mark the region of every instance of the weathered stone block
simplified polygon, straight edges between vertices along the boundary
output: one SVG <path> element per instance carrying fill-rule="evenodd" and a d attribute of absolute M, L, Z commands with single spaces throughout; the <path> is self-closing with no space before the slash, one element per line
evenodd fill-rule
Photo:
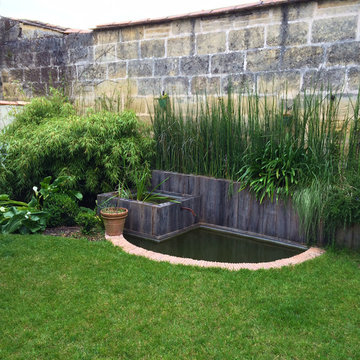
<path fill-rule="evenodd" d="M 333 90 L 344 90 L 345 82 L 345 69 L 322 69 L 318 71 L 316 70 L 307 70 L 303 76 L 303 89 L 320 89 L 327 90 L 329 87 Z"/>
<path fill-rule="evenodd" d="M 200 19 L 200 25 L 203 32 L 206 32 L 224 30 L 233 28 L 233 17 L 229 15 L 227 16 L 221 16 L 208 18 Z"/>
<path fill-rule="evenodd" d="M 154 75 L 157 76 L 175 76 L 179 74 L 179 59 L 175 59 L 168 58 L 164 59 L 159 59 L 155 60 L 154 69 Z"/>
<path fill-rule="evenodd" d="M 269 50 L 264 50 L 248 51 L 246 57 L 247 61 L 246 66 L 246 70 L 251 71 L 262 71 L 275 70 L 279 68 L 280 54 L 280 50 L 274 49 Z"/>
<path fill-rule="evenodd" d="M 34 63 L 35 65 L 34 59 L 34 55 L 33 53 L 21 52 L 15 55 L 16 62 L 14 67 L 29 67 L 33 66 Z M 45 58 L 43 62 L 45 64 L 47 60 L 50 60 L 50 54 L 45 52 L 44 51 Z M 40 64 L 42 62 L 38 57 L 38 64 Z M 42 65 L 38 65 L 36 66 L 40 66 Z M 45 54 L 49 54 L 47 55 L 45 55 Z"/>
<path fill-rule="evenodd" d="M 65 52 L 61 49 L 52 52 L 51 57 L 51 65 L 57 66 L 61 66 L 66 64 L 67 60 L 66 57 L 67 57 Z"/>
<path fill-rule="evenodd" d="M 90 81 L 98 79 L 99 80 L 106 79 L 107 67 L 105 64 L 91 64 L 87 65 L 81 65 L 77 66 L 77 70 L 78 80 L 88 80 Z"/>
<path fill-rule="evenodd" d="M 41 82 L 50 84 L 52 87 L 52 84 L 58 81 L 58 72 L 57 68 L 49 67 L 45 67 L 47 68 L 41 68 Z"/>
<path fill-rule="evenodd" d="M 273 8 L 273 14 L 272 21 L 282 21 L 282 19 L 287 18 L 288 21 L 303 19 L 308 19 L 312 17 L 317 7 L 317 1 L 307 1 L 303 3 L 295 3 L 288 6 L 280 7 L 280 6 Z"/>
<path fill-rule="evenodd" d="M 81 47 L 79 48 L 74 48 L 69 50 L 69 59 L 70 63 L 73 63 L 90 61 L 93 59 L 92 58 L 89 53 L 93 54 L 93 51 L 89 52 L 90 48 L 88 47 Z"/>
<path fill-rule="evenodd" d="M 153 101 L 153 97 L 150 99 L 149 99 L 142 97 L 136 97 L 132 98 L 131 102 L 127 108 L 128 109 L 130 109 L 134 111 L 138 114 L 147 114 L 148 112 L 148 107 L 151 106 L 151 102 Z M 151 121 L 148 122 L 151 124 Z"/>
<path fill-rule="evenodd" d="M 189 33 L 191 33 L 193 28 L 193 22 L 190 20 L 179 20 L 177 21 L 173 21 L 171 24 L 171 34 L 175 35 L 179 35 Z"/>
<path fill-rule="evenodd" d="M 1 81 L 0 81 L 2 84 L 8 82 L 10 82 L 10 71 L 6 69 L 2 69 L 4 70 L 1 70 Z"/>
<path fill-rule="evenodd" d="M 7 81 L 3 81 L 6 82 L 12 82 L 16 81 L 21 82 L 23 81 L 23 69 L 13 69 L 8 71 L 8 77 Z"/>
<path fill-rule="evenodd" d="M 106 80 L 99 83 L 95 85 L 94 89 L 96 96 L 108 95 L 109 96 L 114 97 L 114 94 L 118 98 L 122 98 L 125 106 L 127 109 L 130 106 L 133 96 L 137 94 L 137 83 L 135 79 L 119 79 L 115 81 L 113 80 Z"/>
<path fill-rule="evenodd" d="M 25 68 L 24 71 L 24 78 L 26 82 L 40 82 L 40 69 L 38 69 L 32 68 L 34 69 Z"/>
<path fill-rule="evenodd" d="M 319 46 L 305 46 L 307 47 L 294 48 L 290 48 L 286 50 L 284 54 L 282 67 L 285 69 L 297 69 L 307 67 L 311 68 L 318 67 L 323 63 L 323 59 L 324 49 Z"/>
<path fill-rule="evenodd" d="M 92 46 L 93 44 L 93 33 L 72 33 L 74 34 L 69 34 L 65 37 L 64 42 L 67 48 L 75 48 Z"/>
<path fill-rule="evenodd" d="M 116 29 L 112 29 L 110 30 L 95 30 L 93 35 L 94 37 L 94 44 L 96 45 L 112 43 L 117 43 L 120 39 L 120 30 Z"/>
<path fill-rule="evenodd" d="M 167 41 L 167 56 L 171 57 L 192 55 L 193 53 L 194 43 L 191 37 L 190 36 L 186 36 L 186 37 L 173 38 L 169 38 Z"/>
<path fill-rule="evenodd" d="M 1 41 L 2 43 L 7 42 L 16 41 L 21 35 L 21 28 L 19 23 L 15 20 L 10 19 L 6 18 L 3 18 L 2 23 L 2 32 L 0 36 Z"/>
<path fill-rule="evenodd" d="M 121 61 L 119 62 L 109 63 L 108 66 L 108 78 L 111 79 L 123 78 L 126 77 L 126 63 L 125 61 Z"/>
<path fill-rule="evenodd" d="M 170 23 L 166 24 L 156 25 L 148 25 L 144 27 L 144 37 L 145 39 L 162 38 L 167 37 L 170 35 L 171 27 Z"/>
<path fill-rule="evenodd" d="M 143 77 L 152 76 L 153 68 L 153 60 L 130 60 L 128 63 L 128 76 L 131 77 Z"/>
<path fill-rule="evenodd" d="M 225 32 L 218 32 L 220 33 L 203 34 L 197 35 L 196 38 L 196 44 L 197 54 L 201 55 L 208 54 L 223 52 L 225 52 L 226 48 L 226 36 Z"/>
<path fill-rule="evenodd" d="M 270 13 L 269 9 L 264 9 L 262 10 L 257 10 L 250 12 L 252 11 L 245 13 L 239 13 L 232 16 L 232 20 L 234 28 L 243 27 L 253 25 L 258 25 L 260 24 L 267 23 L 271 20 Z"/>
<path fill-rule="evenodd" d="M 273 25 L 268 26 L 267 31 L 267 37 L 266 42 L 268 46 L 299 45 L 307 43 L 308 34 L 309 30 L 309 23 L 305 22 L 300 22 L 296 23 L 291 23 L 284 26 L 279 24 Z"/>
<path fill-rule="evenodd" d="M 211 57 L 211 74 L 232 73 L 238 73 L 243 71 L 244 63 L 244 53 L 234 52 L 232 53 L 218 54 Z"/>
<path fill-rule="evenodd" d="M 46 51 L 42 52 L 35 54 L 35 66 L 49 66 L 50 64 L 50 53 Z"/>
<path fill-rule="evenodd" d="M 121 29 L 121 40 L 124 41 L 130 41 L 139 40 L 144 38 L 144 30 L 143 26 L 140 26 L 136 27 L 129 27 Z"/>
<path fill-rule="evenodd" d="M 193 56 L 189 57 L 185 57 L 180 59 L 180 69 L 182 74 L 189 75 L 196 75 L 205 74 L 209 73 L 209 56 Z"/>
<path fill-rule="evenodd" d="M 21 85 L 16 83 L 4 83 L 2 87 L 3 92 L 3 96 L 5 100 L 12 100 L 14 101 L 23 99 L 23 93 Z"/>
<path fill-rule="evenodd" d="M 200 77 L 193 77 L 191 81 L 191 93 L 195 95 L 196 94 L 220 94 L 220 77 L 206 77 L 202 76 Z"/>
<path fill-rule="evenodd" d="M 344 13 L 353 14 L 359 10 L 359 6 L 360 4 L 358 0 L 331 0 L 333 1 L 325 0 L 319 0 L 317 5 L 317 15 L 320 16 L 324 15 L 329 16 L 342 14 Z"/>
<path fill-rule="evenodd" d="M 0 55 L 1 63 L 6 65 L 4 66 L 8 68 L 16 67 L 17 62 L 16 61 L 16 55 L 15 55 L 13 50 L 11 47 L 2 45 L 0 49 L 1 50 Z"/>
<path fill-rule="evenodd" d="M 344 17 L 337 17 L 315 20 L 314 21 L 312 27 L 312 43 L 323 42 L 330 42 L 355 39 L 356 35 L 357 27 L 357 17 L 353 16 L 348 16 Z"/>
<path fill-rule="evenodd" d="M 43 96 L 47 94 L 48 92 L 48 88 L 46 83 L 38 83 L 36 82 L 31 84 L 32 90 L 34 96 Z"/>
<path fill-rule="evenodd" d="M 189 88 L 189 82 L 188 78 L 184 77 L 169 77 L 164 79 L 164 88 L 163 90 L 167 93 L 171 95 L 177 95 L 188 94 Z"/>
<path fill-rule="evenodd" d="M 327 50 L 327 66 L 345 65 L 352 64 L 356 65 L 360 64 L 360 56 L 359 58 L 360 50 L 360 42 L 351 42 L 347 43 L 342 43 L 331 45 Z"/>
<path fill-rule="evenodd" d="M 142 79 L 138 79 L 137 82 L 138 91 L 138 95 L 142 95 L 145 96 L 151 94 L 155 96 L 161 93 L 161 79 L 159 78 L 146 78 Z"/>
<path fill-rule="evenodd" d="M 68 66 L 58 68 L 59 74 L 59 81 L 63 81 L 67 82 L 73 80 L 75 80 L 77 77 L 76 66 L 72 65 Z"/>
<path fill-rule="evenodd" d="M 299 72 L 280 72 L 272 73 L 267 73 L 257 75 L 257 91 L 264 94 L 269 93 L 280 94 L 284 95 L 287 94 L 290 98 L 296 96 L 300 91 L 300 84 L 301 76 Z"/>
<path fill-rule="evenodd" d="M 126 42 L 117 44 L 117 58 L 120 59 L 138 59 L 139 57 L 139 42 L 135 41 L 137 42 Z"/>
<path fill-rule="evenodd" d="M 254 88 L 255 80 L 255 76 L 252 74 L 232 74 L 234 75 L 229 75 L 223 78 L 221 84 L 221 88 L 223 93 L 227 93 L 231 88 L 231 91 L 236 93 L 236 92 L 249 90 L 253 90 Z"/>
<path fill-rule="evenodd" d="M 41 39 L 37 39 L 37 41 L 29 41 L 29 46 L 32 46 L 32 51 L 37 51 L 35 52 L 44 51 L 57 51 L 63 47 L 64 42 L 62 38 L 58 38 L 51 36 L 52 37 L 48 37 Z"/>
<path fill-rule="evenodd" d="M 149 40 L 145 41 L 141 41 L 141 57 L 144 58 L 149 58 L 154 57 L 159 58 L 164 57 L 165 53 L 165 41 L 163 40 Z"/>
<path fill-rule="evenodd" d="M 359 91 L 360 85 L 360 68 L 350 68 L 348 72 L 348 89 L 351 91 Z"/>
<path fill-rule="evenodd" d="M 241 50 L 255 48 L 260 48 L 264 47 L 264 27 L 257 26 L 259 27 L 255 27 L 244 29 L 232 31 L 229 32 L 229 50 Z"/>
<path fill-rule="evenodd" d="M 104 62 L 117 60 L 116 59 L 115 44 L 107 44 L 105 45 L 99 45 L 95 46 L 95 61 L 98 62 Z"/>

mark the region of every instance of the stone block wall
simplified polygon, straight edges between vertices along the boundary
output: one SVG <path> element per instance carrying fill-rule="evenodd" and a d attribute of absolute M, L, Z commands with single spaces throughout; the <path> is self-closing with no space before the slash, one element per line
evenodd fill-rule
<path fill-rule="evenodd" d="M 38 92 L 48 91 L 50 77 L 56 86 L 64 85 L 71 96 L 89 107 L 104 94 L 120 102 L 122 106 L 133 107 L 139 115 L 147 116 L 154 95 L 158 96 L 162 91 L 188 99 L 197 94 L 205 93 L 216 96 L 225 94 L 230 81 L 234 87 L 245 86 L 262 94 L 277 94 L 286 88 L 289 96 L 294 96 L 307 87 L 323 84 L 353 94 L 357 92 L 360 82 L 360 0 L 319 0 L 315 1 L 291 1 L 281 4 L 269 5 L 216 15 L 186 17 L 171 21 L 162 19 L 157 23 L 100 27 L 89 33 L 70 34 L 32 39 L 13 38 L 1 45 L 2 87 L 3 98 L 15 99 L 14 83 L 18 82 L 26 95 L 32 96 Z"/>

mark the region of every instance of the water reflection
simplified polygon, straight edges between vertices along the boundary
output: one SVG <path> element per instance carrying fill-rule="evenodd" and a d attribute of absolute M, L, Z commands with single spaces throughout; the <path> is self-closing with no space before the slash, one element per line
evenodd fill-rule
<path fill-rule="evenodd" d="M 305 251 L 303 250 L 247 238 L 236 235 L 222 233 L 206 229 L 196 229 L 184 234 L 180 235 L 159 243 L 134 237 L 126 234 L 126 239 L 134 245 L 150 250 L 164 254 L 201 260 L 236 263 L 245 262 L 251 263 L 272 261 L 293 256 Z"/>

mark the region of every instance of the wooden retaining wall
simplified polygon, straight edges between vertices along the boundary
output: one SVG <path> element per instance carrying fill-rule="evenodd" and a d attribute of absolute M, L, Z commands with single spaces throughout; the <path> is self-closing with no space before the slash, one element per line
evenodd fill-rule
<path fill-rule="evenodd" d="M 152 174 L 152 186 L 155 186 L 167 178 L 170 178 L 160 186 L 159 190 L 184 194 L 200 196 L 200 203 L 199 222 L 207 224 L 221 226 L 240 231 L 249 232 L 275 237 L 301 243 L 306 243 L 306 239 L 300 228 L 299 219 L 290 201 L 286 202 L 281 200 L 277 202 L 272 202 L 266 198 L 261 205 L 256 199 L 255 196 L 245 189 L 239 192 L 240 184 L 229 180 L 217 179 L 208 177 L 154 170 Z M 336 238 L 339 245 L 354 249 L 360 249 L 360 225 L 356 225 L 348 229 L 339 229 Z"/>

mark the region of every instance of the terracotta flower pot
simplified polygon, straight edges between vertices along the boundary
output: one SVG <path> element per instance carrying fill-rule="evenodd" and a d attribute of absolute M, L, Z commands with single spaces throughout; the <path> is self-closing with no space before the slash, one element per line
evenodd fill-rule
<path fill-rule="evenodd" d="M 100 213 L 103 219 L 105 227 L 105 231 L 106 235 L 113 236 L 120 236 L 123 232 L 125 221 L 128 215 L 128 211 L 126 208 L 118 207 L 109 207 L 101 210 Z"/>

